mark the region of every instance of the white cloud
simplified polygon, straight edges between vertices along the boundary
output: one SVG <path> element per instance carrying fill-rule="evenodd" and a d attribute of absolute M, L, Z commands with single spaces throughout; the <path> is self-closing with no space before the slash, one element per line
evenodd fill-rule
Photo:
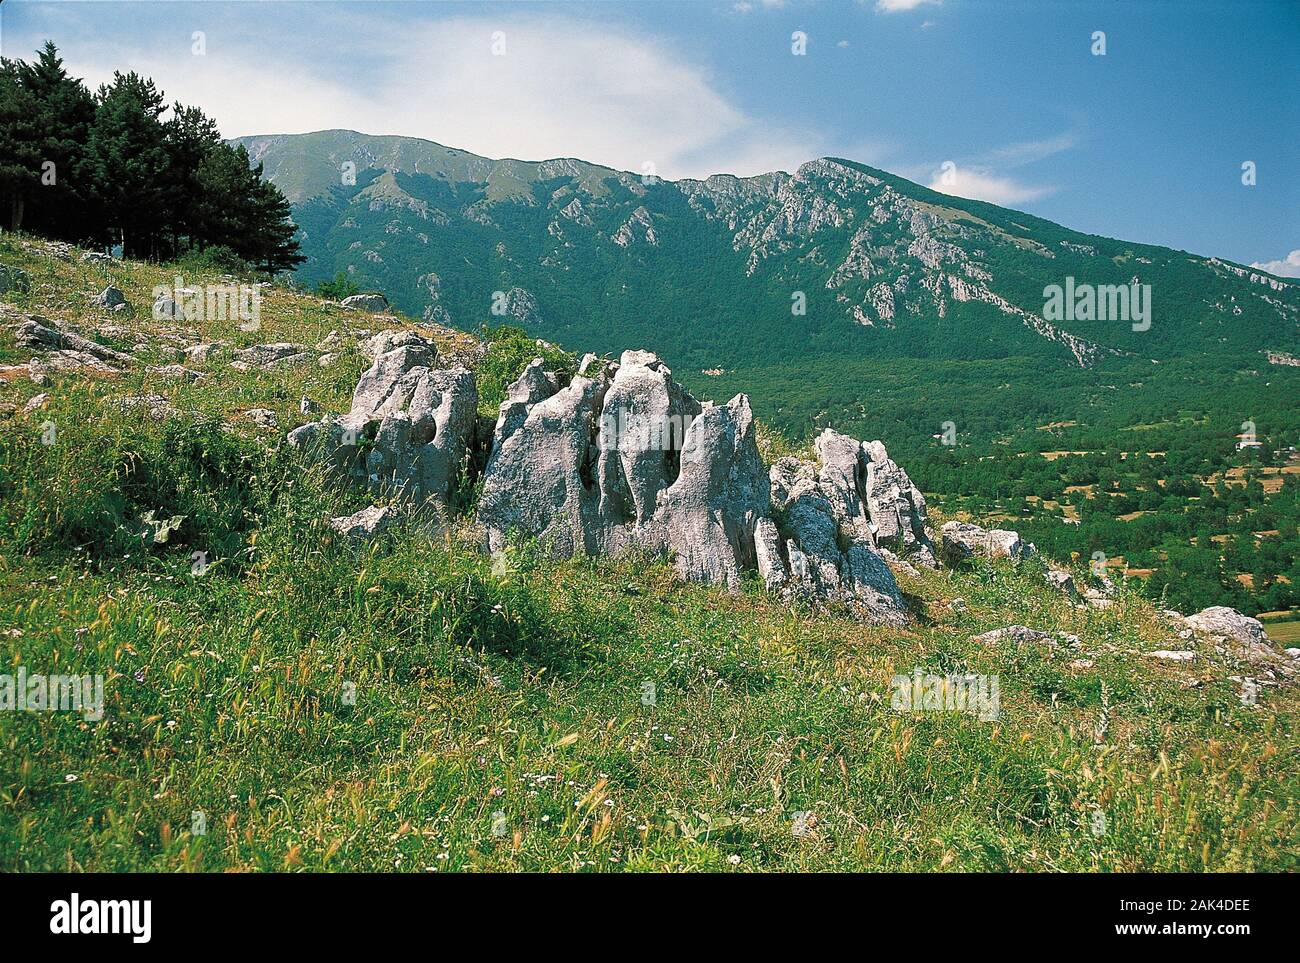
<path fill-rule="evenodd" d="M 951 195 L 986 201 L 1001 205 L 1007 205 L 1034 201 L 1052 193 L 1053 189 L 1022 184 L 1011 178 L 971 168 L 955 167 L 946 171 L 942 169 L 934 172 L 928 185 L 931 189 Z"/>
<path fill-rule="evenodd" d="M 199 105 L 217 120 L 224 135 L 295 133 L 334 128 L 421 137 L 487 156 L 529 159 L 577 157 L 625 170 L 640 171 L 648 161 L 662 177 L 702 176 L 721 171 L 748 174 L 791 168 L 826 151 L 827 143 L 817 134 L 754 119 L 719 88 L 707 71 L 667 42 L 599 23 L 512 12 L 497 16 L 465 16 L 398 26 L 326 9 L 319 15 L 322 29 L 309 53 L 293 51 L 269 35 L 262 44 L 209 42 L 206 57 L 180 56 L 147 44 L 110 38 L 69 55 L 69 67 L 96 85 L 125 65 L 155 79 L 169 98 Z M 492 55 L 493 31 L 505 34 L 505 56 Z"/>
<path fill-rule="evenodd" d="M 1284 259 L 1265 262 L 1252 262 L 1251 267 L 1263 270 L 1280 277 L 1300 278 L 1300 249 L 1290 252 Z"/>
<path fill-rule="evenodd" d="M 929 4 L 939 4 L 942 0 L 876 0 L 875 11 L 882 13 L 890 13 L 908 11 Z"/>
<path fill-rule="evenodd" d="M 994 149 L 981 156 L 979 163 L 997 168 L 1022 166 L 1045 158 L 1073 147 L 1078 143 L 1079 136 L 1073 131 L 1068 131 L 1056 136 L 1039 140 L 1020 142 L 1002 146 Z"/>

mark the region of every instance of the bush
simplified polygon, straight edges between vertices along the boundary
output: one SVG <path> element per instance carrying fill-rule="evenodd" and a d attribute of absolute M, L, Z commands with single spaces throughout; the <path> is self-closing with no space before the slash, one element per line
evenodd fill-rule
<path fill-rule="evenodd" d="M 562 386 L 567 384 L 576 372 L 577 360 L 574 355 L 555 346 L 539 342 L 518 327 L 502 326 L 493 329 L 485 326 L 480 331 L 480 336 L 488 345 L 487 351 L 477 366 L 476 372 L 481 413 L 495 415 L 500 405 L 505 400 L 507 387 L 519 377 L 530 362 L 541 356 L 548 369 L 556 374 Z"/>

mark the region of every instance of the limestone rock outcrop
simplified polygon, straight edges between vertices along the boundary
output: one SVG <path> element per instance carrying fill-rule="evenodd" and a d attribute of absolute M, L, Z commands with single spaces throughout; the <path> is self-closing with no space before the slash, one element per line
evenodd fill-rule
<path fill-rule="evenodd" d="M 987 530 L 977 525 L 956 521 L 951 521 L 944 524 L 941 530 L 943 556 L 949 563 L 956 563 L 978 556 L 995 559 L 1000 558 L 1021 559 L 1037 553 L 1033 545 L 1022 541 L 1018 533 L 1008 530 L 993 529 Z"/>
<path fill-rule="evenodd" d="M 670 555 L 681 577 L 737 589 L 745 572 L 757 570 L 770 592 L 845 605 L 863 617 L 897 623 L 906 620 L 906 607 L 889 563 L 917 575 L 910 564 L 935 565 L 922 495 L 879 442 L 863 443 L 828 429 L 816 440 L 816 462 L 785 458 L 769 469 L 759 455 L 754 415 L 745 394 L 722 404 L 698 401 L 673 379 L 671 370 L 650 351 L 626 351 L 616 364 L 587 355 L 567 385 L 538 358 L 509 386 L 492 429 L 476 514 L 489 551 L 501 551 L 515 536 L 534 539 L 555 557 L 614 556 L 635 552 Z M 384 331 L 360 346 L 374 361 L 356 385 L 349 414 L 301 426 L 288 435 L 292 446 L 317 449 L 340 469 L 373 486 L 394 486 L 414 497 L 446 500 L 487 425 L 479 427 L 474 376 L 460 365 L 438 370 L 435 347 L 414 331 Z"/>
<path fill-rule="evenodd" d="M 768 512 L 768 478 L 758 452 L 753 415 L 747 397 L 739 394 L 724 406 L 698 402 L 671 378 L 671 371 L 650 352 L 627 351 L 616 365 L 588 356 L 571 382 L 565 387 L 535 359 L 511 387 L 498 415 L 478 510 L 490 551 L 503 548 L 512 534 L 536 537 L 556 555 L 617 555 L 632 550 L 673 553 L 679 574 L 686 579 L 738 586 L 742 570 L 755 567 L 755 527 Z"/>
<path fill-rule="evenodd" d="M 903 469 L 890 459 L 884 445 L 879 440 L 862 443 L 862 463 L 866 471 L 864 490 L 866 504 L 877 545 L 932 568 L 936 563 L 933 543 L 927 528 L 926 505 L 923 495 Z"/>
<path fill-rule="evenodd" d="M 435 368 L 436 348 L 418 336 L 378 355 L 355 387 L 350 411 L 346 415 L 301 426 L 288 435 L 291 446 L 316 449 L 342 471 L 373 486 L 390 486 L 413 498 L 447 501 L 473 444 L 477 415 L 477 392 L 473 374 L 459 365 L 446 369 Z"/>
<path fill-rule="evenodd" d="M 905 609 L 898 585 L 877 544 L 865 489 L 871 457 L 861 443 L 828 429 L 815 441 L 816 463 L 783 457 L 770 469 L 772 525 L 763 527 L 759 569 L 768 587 L 781 587 L 790 592 L 843 603 L 874 619 L 901 623 L 905 618 Z"/>

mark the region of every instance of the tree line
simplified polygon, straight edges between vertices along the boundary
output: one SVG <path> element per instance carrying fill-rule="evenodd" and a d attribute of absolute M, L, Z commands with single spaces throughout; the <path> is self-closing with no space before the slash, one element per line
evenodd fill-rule
<path fill-rule="evenodd" d="M 51 238 L 104 249 L 120 245 L 124 257 L 162 261 L 222 247 L 262 271 L 290 270 L 302 262 L 287 200 L 276 186 L 262 178 L 262 165 L 252 166 L 245 147 L 223 143 L 215 122 L 198 108 L 175 103 L 169 108 L 153 81 L 134 73 L 115 72 L 113 81 L 93 92 L 66 71 L 54 44 L 48 41 L 33 61 L 0 59 L 0 224 Z"/>

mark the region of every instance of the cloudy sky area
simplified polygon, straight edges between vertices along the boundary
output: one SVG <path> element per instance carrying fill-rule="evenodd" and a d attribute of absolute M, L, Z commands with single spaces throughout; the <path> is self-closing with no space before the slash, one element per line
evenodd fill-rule
<path fill-rule="evenodd" d="M 173 2 L 6 0 L 0 6 L 0 54 L 24 58 L 47 37 L 56 41 L 73 71 L 95 85 L 128 68 L 152 76 L 171 98 L 202 106 L 230 136 L 339 128 L 423 137 L 492 157 L 573 156 L 640 173 L 648 162 L 664 177 L 791 170 L 815 156 L 843 156 L 884 168 L 942 190 L 1025 210 L 1079 230 L 1214 254 L 1300 277 L 1300 4 L 1292 2 L 999 2 L 995 0 L 680 0 L 584 3 L 302 2 Z M 1242 185 L 1242 162 L 1255 161 L 1257 185 Z M 1106 32 L 1106 55 L 1093 56 L 1093 31 Z M 806 35 L 806 54 L 791 52 L 794 32 Z M 202 31 L 206 52 L 194 54 L 195 31 Z"/>

